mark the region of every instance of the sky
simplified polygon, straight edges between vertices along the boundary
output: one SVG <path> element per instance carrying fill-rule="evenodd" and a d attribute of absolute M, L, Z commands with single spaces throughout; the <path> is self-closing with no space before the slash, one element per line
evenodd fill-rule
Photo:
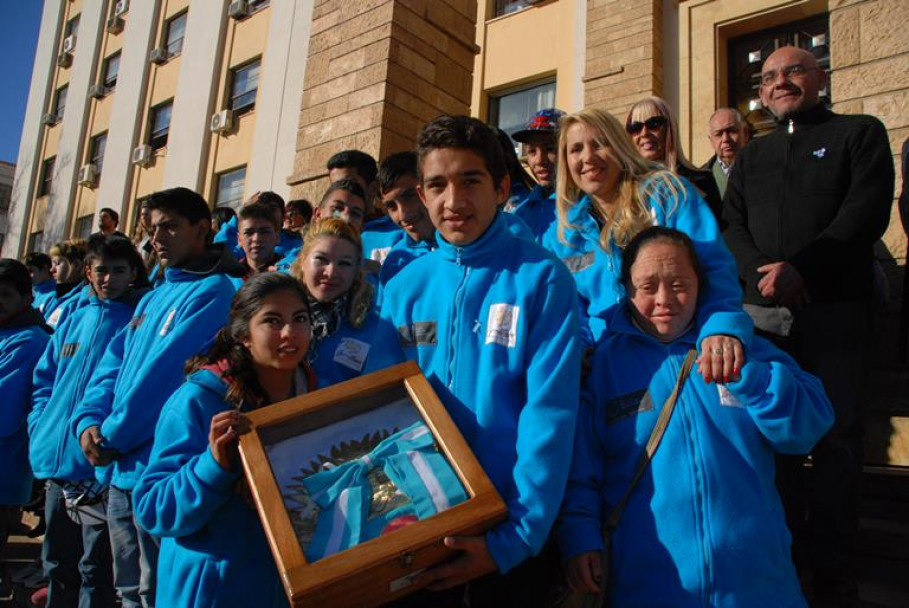
<path fill-rule="evenodd" d="M 17 159 L 23 119 L 25 112 L 39 30 L 43 0 L 1 0 L 4 15 L 0 20 L 0 69 L 3 75 L 3 82 L 0 88 L 0 147 L 0 160 L 15 163 Z"/>

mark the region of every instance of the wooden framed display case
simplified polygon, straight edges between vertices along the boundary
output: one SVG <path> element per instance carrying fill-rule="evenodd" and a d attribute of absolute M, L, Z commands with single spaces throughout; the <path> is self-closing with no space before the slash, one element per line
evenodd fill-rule
<path fill-rule="evenodd" d="M 455 555 L 442 542 L 447 535 L 479 535 L 506 518 L 507 508 L 416 363 L 408 362 L 251 412 L 252 431 L 240 437 L 240 452 L 246 476 L 290 602 L 295 607 L 367 607 L 380 605 L 419 589 L 415 575 Z"/>

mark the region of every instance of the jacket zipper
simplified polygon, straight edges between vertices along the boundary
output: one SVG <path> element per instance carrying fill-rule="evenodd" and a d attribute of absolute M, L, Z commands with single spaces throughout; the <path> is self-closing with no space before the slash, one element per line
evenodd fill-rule
<path fill-rule="evenodd" d="M 460 333 L 458 321 L 458 315 L 464 291 L 469 275 L 469 268 L 465 267 L 455 295 L 451 317 L 452 339 L 449 346 L 448 361 L 448 370 L 449 376 L 447 385 L 450 390 L 453 390 L 453 384 L 455 376 L 455 357 L 456 345 L 458 344 Z M 462 254 L 463 248 L 459 247 L 456 250 L 455 265 L 462 268 Z"/>
<path fill-rule="evenodd" d="M 795 130 L 794 120 L 790 119 L 788 123 L 786 139 L 786 147 L 784 161 L 784 172 L 782 181 L 779 212 L 778 215 L 778 229 L 777 233 L 779 236 L 778 250 L 781 256 L 783 256 L 784 250 L 784 220 L 783 215 L 785 210 L 786 190 L 786 185 L 789 179 L 792 145 L 792 135 Z"/>

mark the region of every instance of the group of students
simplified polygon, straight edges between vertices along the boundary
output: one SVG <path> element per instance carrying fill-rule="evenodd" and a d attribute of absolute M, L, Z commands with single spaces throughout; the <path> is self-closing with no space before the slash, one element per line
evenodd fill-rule
<path fill-rule="evenodd" d="M 615 606 L 806 606 L 789 553 L 790 538 L 773 481 L 773 452 L 806 453 L 832 424 L 834 414 L 819 382 L 754 332 L 742 307 L 736 267 L 703 194 L 683 177 L 642 156 L 622 124 L 605 112 L 589 108 L 568 116 L 546 110 L 519 133 L 535 181 L 529 180 L 494 130 L 474 118 L 441 116 L 421 128 L 415 151 L 392 155 L 376 170 L 356 152 L 328 164 L 331 183 L 298 241 L 280 245 L 281 219 L 263 195 L 222 225 L 212 245 L 211 211 L 203 197 L 183 187 L 154 193 L 145 203 L 146 228 L 158 262 L 149 290 L 142 261 L 129 240 L 100 234 L 90 238 L 84 260 L 85 285 L 51 308 L 62 309 L 52 334 L 37 311 L 27 267 L 13 260 L 0 261 L 0 392 L 4 397 L 0 465 L 9 473 L 0 480 L 0 504 L 20 504 L 28 498 L 32 477 L 47 480 L 44 564 L 49 580 L 48 605 L 121 606 L 279 606 L 287 604 L 261 525 L 241 486 L 237 439 L 251 427 L 246 412 L 409 359 L 417 362 L 508 507 L 508 519 L 481 536 L 445 538 L 453 558 L 419 575 L 425 603 L 479 606 L 537 606 L 547 601 L 545 549 L 554 538 L 571 588 L 588 594 L 608 591 Z M 664 406 L 675 412 L 641 482 L 629 493 L 638 460 Z M 618 504 L 625 517 L 612 534 L 611 568 L 603 569 L 604 527 Z M 375 196 L 388 218 L 365 223 Z M 697 372 L 683 373 L 691 351 L 698 351 Z M 106 495 L 104 514 L 91 518 L 91 505 Z M 57 270 L 57 284 L 78 279 Z M 61 244 L 52 259 L 67 257 Z"/>

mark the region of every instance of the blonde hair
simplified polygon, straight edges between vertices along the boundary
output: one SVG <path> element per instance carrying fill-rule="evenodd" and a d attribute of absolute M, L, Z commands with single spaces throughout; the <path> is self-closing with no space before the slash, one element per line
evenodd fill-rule
<path fill-rule="evenodd" d="M 633 122 L 643 122 L 654 116 L 661 116 L 666 119 L 665 134 L 665 158 L 663 163 L 670 172 L 677 173 L 679 166 L 684 166 L 689 169 L 695 169 L 694 165 L 686 157 L 681 145 L 678 123 L 673 110 L 665 100 L 659 97 L 651 96 L 635 103 L 630 109 L 625 122 L 626 129 Z"/>
<path fill-rule="evenodd" d="M 291 274 L 305 286 L 304 275 L 302 269 L 303 263 L 319 240 L 325 237 L 331 237 L 338 238 L 353 245 L 356 249 L 357 263 L 356 275 L 348 292 L 350 295 L 347 314 L 350 325 L 358 329 L 362 326 L 371 310 L 374 292 L 374 288 L 365 278 L 361 262 L 363 255 L 362 241 L 357 231 L 345 221 L 337 218 L 326 218 L 310 223 L 303 234 L 303 245 L 291 268 Z"/>
<path fill-rule="evenodd" d="M 583 124 L 597 133 L 597 144 L 609 148 L 618 162 L 621 172 L 615 204 L 609 213 L 599 207 L 595 200 L 590 200 L 594 210 L 602 216 L 603 226 L 600 232 L 599 243 L 604 250 L 609 251 L 613 242 L 622 250 L 633 237 L 653 223 L 653 218 L 648 201 L 659 190 L 667 190 L 673 203 L 669 209 L 662 209 L 667 216 L 675 210 L 684 187 L 675 175 L 662 169 L 661 165 L 648 161 L 640 156 L 617 119 L 607 112 L 597 109 L 585 109 L 562 118 L 560 122 L 557 173 L 557 195 L 558 239 L 566 245 L 565 228 L 578 230 L 578 226 L 569 223 L 567 217 L 569 209 L 578 202 L 583 193 L 571 177 L 567 155 L 567 134 L 570 127 L 576 124 Z M 662 201 L 657 199 L 656 204 L 662 206 Z"/>
<path fill-rule="evenodd" d="M 62 241 L 52 246 L 48 252 L 51 257 L 60 257 L 72 262 L 84 263 L 84 259 L 88 251 L 88 243 L 87 239 L 75 238 Z"/>

